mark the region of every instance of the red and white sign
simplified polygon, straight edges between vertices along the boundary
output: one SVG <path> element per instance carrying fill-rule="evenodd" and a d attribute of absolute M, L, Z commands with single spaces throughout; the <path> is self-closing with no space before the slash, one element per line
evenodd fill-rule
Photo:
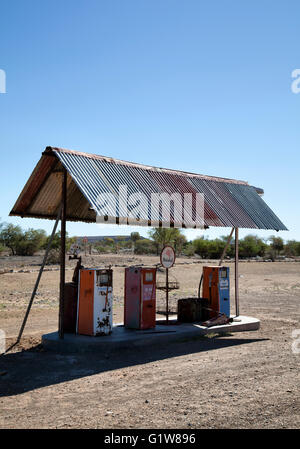
<path fill-rule="evenodd" d="M 169 246 L 166 246 L 162 249 L 160 257 L 161 263 L 164 268 L 170 268 L 174 265 L 176 256 L 173 247 Z"/>

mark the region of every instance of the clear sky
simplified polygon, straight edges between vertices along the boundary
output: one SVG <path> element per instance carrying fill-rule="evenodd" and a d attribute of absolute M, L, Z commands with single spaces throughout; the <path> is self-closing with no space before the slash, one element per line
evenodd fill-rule
<path fill-rule="evenodd" d="M 28 227 L 41 228 L 51 231 L 53 223 L 47 220 L 8 218 L 9 213 L 45 147 L 50 145 L 99 154 L 147 164 L 245 180 L 266 190 L 264 199 L 290 230 L 278 233 L 285 239 L 300 239 L 299 184 L 300 172 L 300 95 L 292 92 L 292 71 L 300 67 L 300 1 L 256 1 L 148 0 L 0 0 L 0 68 L 6 72 L 6 94 L 0 94 L 0 187 L 1 191 L 0 214 L 1 220 Z M 70 222 L 67 229 L 71 235 L 128 234 L 133 229 Z M 209 237 L 227 234 L 228 230 L 216 228 L 204 232 Z M 266 237 L 275 233 L 257 230 L 256 235 Z M 195 238 L 199 231 L 187 231 L 188 238 Z M 146 236 L 148 228 L 133 228 Z"/>

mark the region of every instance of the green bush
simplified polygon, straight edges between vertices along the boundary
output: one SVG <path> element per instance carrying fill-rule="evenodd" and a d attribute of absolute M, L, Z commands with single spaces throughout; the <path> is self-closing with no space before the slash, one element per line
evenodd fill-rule
<path fill-rule="evenodd" d="M 190 257 L 194 256 L 195 252 L 195 248 L 194 247 L 193 242 L 188 242 L 190 243 L 187 243 L 183 249 L 183 254 L 186 256 Z"/>
<path fill-rule="evenodd" d="M 290 240 L 292 241 L 288 241 L 284 246 L 284 254 L 289 257 L 299 257 L 300 255 L 300 242 L 294 241 L 296 240 Z"/>
<path fill-rule="evenodd" d="M 135 243 L 134 253 L 137 254 L 141 255 L 142 254 L 154 254 L 156 253 L 156 249 L 155 245 L 151 240 L 145 239 L 139 239 L 141 240 L 137 240 Z"/>
<path fill-rule="evenodd" d="M 60 251 L 61 250 L 52 248 L 49 252 L 48 254 L 47 261 L 47 265 L 52 265 L 50 264 L 56 265 L 60 264 Z"/>
<path fill-rule="evenodd" d="M 220 239 L 209 240 L 202 237 L 194 240 L 193 243 L 195 251 L 195 253 L 202 257 L 204 259 L 216 259 L 220 258 L 226 244 L 224 240 Z"/>
<path fill-rule="evenodd" d="M 263 257 L 266 253 L 268 246 L 267 244 L 262 241 L 264 240 L 262 240 L 256 236 L 250 235 L 249 235 L 242 239 L 239 243 L 239 254 L 241 258 L 249 258 L 258 256 Z"/>
<path fill-rule="evenodd" d="M 98 244 L 94 246 L 96 250 L 100 253 L 108 253 L 112 252 L 112 247 L 104 245 Z"/>
<path fill-rule="evenodd" d="M 50 248 L 53 249 L 60 249 L 61 241 L 61 232 L 59 231 L 57 232 L 56 232 L 53 238 Z M 68 237 L 68 233 L 66 231 L 66 251 L 69 251 L 70 248 L 73 243 L 76 243 L 77 238 L 75 237 Z M 51 236 L 47 236 L 49 237 L 46 237 L 42 246 L 43 249 L 46 249 L 48 247 L 49 241 Z"/>
<path fill-rule="evenodd" d="M 43 247 L 46 239 L 46 233 L 44 230 L 40 230 L 28 229 L 27 231 L 23 231 L 20 226 L 15 226 L 11 224 L 5 224 L 1 226 L 0 239 L 0 244 L 10 249 L 13 255 L 32 256 L 36 252 Z"/>
<path fill-rule="evenodd" d="M 280 237 L 275 236 L 271 236 L 269 239 L 271 242 L 270 246 L 273 250 L 274 251 L 276 256 L 278 256 L 284 248 L 284 243 L 282 238 Z"/>

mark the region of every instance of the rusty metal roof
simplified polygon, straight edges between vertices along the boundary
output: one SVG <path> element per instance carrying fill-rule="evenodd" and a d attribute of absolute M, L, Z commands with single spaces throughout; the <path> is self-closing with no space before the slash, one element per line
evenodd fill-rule
<path fill-rule="evenodd" d="M 267 205 L 261 197 L 263 190 L 252 186 L 244 181 L 209 176 L 127 162 L 107 157 L 52 147 L 47 147 L 20 195 L 10 214 L 14 216 L 43 218 L 52 219 L 56 218 L 61 199 L 61 174 L 64 167 L 67 171 L 67 220 L 73 221 L 96 222 L 102 210 L 99 203 L 99 195 L 104 194 L 109 194 L 116 198 L 121 185 L 127 185 L 128 195 L 142 192 L 144 200 L 140 201 L 141 217 L 137 219 L 123 214 L 121 208 L 114 209 L 112 204 L 108 204 L 107 222 L 116 222 L 120 224 L 160 226 L 162 221 L 161 215 L 154 216 L 155 220 L 150 216 L 149 201 L 152 193 L 178 193 L 182 195 L 186 193 L 194 194 L 199 193 L 204 194 L 204 223 L 206 227 L 212 226 L 260 229 L 287 230 L 285 226 Z M 190 227 L 180 223 L 171 217 L 171 224 L 180 227 Z M 192 209 L 190 218 L 194 219 L 196 212 Z"/>

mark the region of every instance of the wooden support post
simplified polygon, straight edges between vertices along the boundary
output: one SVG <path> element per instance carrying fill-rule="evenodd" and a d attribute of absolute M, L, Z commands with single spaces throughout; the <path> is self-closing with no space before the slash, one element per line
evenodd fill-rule
<path fill-rule="evenodd" d="M 168 302 L 169 296 L 169 283 L 168 268 L 166 268 L 166 321 L 168 325 L 169 314 L 168 309 L 169 309 L 168 304 L 169 300 Z"/>
<path fill-rule="evenodd" d="M 46 263 L 51 246 L 57 227 L 59 221 L 61 217 L 61 208 L 60 206 L 59 211 L 53 229 L 52 233 L 49 239 L 47 247 L 41 267 L 31 296 L 22 324 L 19 333 L 17 340 L 15 344 L 19 343 L 23 333 L 29 314 L 36 294 L 42 274 Z"/>
<path fill-rule="evenodd" d="M 231 232 L 229 236 L 223 251 L 221 258 L 219 262 L 219 266 L 221 266 L 224 258 L 226 254 L 228 248 L 232 238 L 235 228 L 232 228 Z"/>
<path fill-rule="evenodd" d="M 235 300 L 236 316 L 239 316 L 239 269 L 238 271 L 239 265 L 238 267 L 239 261 L 239 228 L 235 228 Z"/>
<path fill-rule="evenodd" d="M 67 172 L 64 168 L 62 178 L 62 197 L 61 228 L 61 238 L 60 261 L 60 289 L 59 312 L 59 336 L 62 340 L 64 337 L 63 321 L 64 313 L 64 302 L 65 280 L 65 268 L 66 246 L 66 225 L 67 191 Z"/>

